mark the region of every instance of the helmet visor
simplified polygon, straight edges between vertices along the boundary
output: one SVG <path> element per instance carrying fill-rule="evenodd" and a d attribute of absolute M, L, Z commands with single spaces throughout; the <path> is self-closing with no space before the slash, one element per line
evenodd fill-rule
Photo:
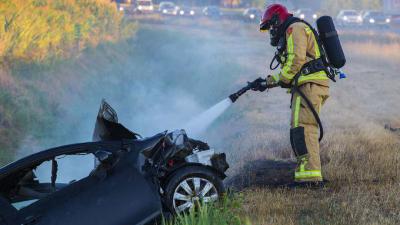
<path fill-rule="evenodd" d="M 266 21 L 264 22 L 260 22 L 260 31 L 263 32 L 268 32 L 270 29 L 272 25 L 270 22 L 271 21 Z"/>

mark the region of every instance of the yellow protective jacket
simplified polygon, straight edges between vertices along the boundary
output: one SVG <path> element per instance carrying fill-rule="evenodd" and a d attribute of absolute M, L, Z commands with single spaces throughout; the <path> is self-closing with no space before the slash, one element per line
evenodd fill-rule
<path fill-rule="evenodd" d="M 296 22 L 291 24 L 286 31 L 286 50 L 281 57 L 282 64 L 280 73 L 273 76 L 273 78 L 276 82 L 280 81 L 286 84 L 291 84 L 294 77 L 300 70 L 304 64 L 314 59 L 320 58 L 320 51 L 314 34 L 310 27 L 304 23 L 300 22 Z M 324 71 L 314 73 L 307 75 L 301 75 L 299 78 L 299 85 L 310 82 L 329 87 L 329 79 Z M 292 85 L 295 83 L 293 81 Z"/>

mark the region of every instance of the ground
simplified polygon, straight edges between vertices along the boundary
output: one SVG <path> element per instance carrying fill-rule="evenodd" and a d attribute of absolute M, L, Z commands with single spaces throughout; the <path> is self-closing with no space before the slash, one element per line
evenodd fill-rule
<path fill-rule="evenodd" d="M 201 138 L 219 151 L 226 152 L 231 167 L 228 172 L 227 185 L 239 195 L 242 204 L 238 215 L 249 220 L 254 224 L 400 224 L 400 136 L 389 129 L 385 129 L 385 124 L 399 120 L 400 99 L 398 89 L 399 82 L 400 38 L 390 33 L 351 31 L 340 32 L 348 60 L 344 70 L 348 78 L 331 84 L 330 97 L 322 111 L 322 119 L 325 130 L 325 137 L 321 144 L 322 171 L 324 176 L 330 182 L 323 190 L 295 190 L 278 187 L 291 181 L 295 164 L 289 141 L 290 96 L 282 89 L 278 88 L 262 93 L 249 93 L 241 97 Z M 120 121 L 135 131 L 148 136 L 165 129 L 174 128 L 241 88 L 247 81 L 273 73 L 267 68 L 275 50 L 268 45 L 269 40 L 267 35 L 258 32 L 256 23 L 251 25 L 228 21 L 164 20 L 141 22 L 136 37 L 119 45 L 106 45 L 84 52 L 77 62 L 68 62 L 54 69 L 40 73 L 40 79 L 47 80 L 45 74 L 59 74 L 52 79 L 60 79 L 59 88 L 47 87 L 62 109 L 52 135 L 41 140 L 24 140 L 24 144 L 18 151 L 18 157 L 53 145 L 90 140 L 94 120 L 101 98 L 105 98 L 119 113 Z"/>
<path fill-rule="evenodd" d="M 231 165 L 227 185 L 242 194 L 243 201 L 242 216 L 247 217 L 255 224 L 400 224 L 400 218 L 400 136 L 393 132 L 384 129 L 385 124 L 398 118 L 398 109 L 400 109 L 400 98 L 398 92 L 398 85 L 400 81 L 398 63 L 400 59 L 398 38 L 393 41 L 377 41 L 372 38 L 363 38 L 361 34 L 347 31 L 343 35 L 344 50 L 347 56 L 347 66 L 343 69 L 349 78 L 331 84 L 330 97 L 322 112 L 322 119 L 325 126 L 326 134 L 321 144 L 322 169 L 324 177 L 330 181 L 327 187 L 321 190 L 297 190 L 280 188 L 279 185 L 292 182 L 293 177 L 294 159 L 290 149 L 288 133 L 289 127 L 289 96 L 284 90 L 274 89 L 266 93 L 249 93 L 232 106 L 227 116 L 217 124 L 207 136 L 228 154 Z M 221 54 L 233 55 L 232 60 L 248 70 L 236 78 L 232 78 L 237 87 L 259 76 L 264 76 L 272 72 L 266 69 L 274 50 L 268 47 L 267 37 L 248 27 L 227 26 L 223 29 L 211 27 L 202 35 L 207 38 L 212 32 L 214 38 L 219 39 L 226 52 Z M 376 33 L 367 35 L 374 37 L 380 35 Z"/>

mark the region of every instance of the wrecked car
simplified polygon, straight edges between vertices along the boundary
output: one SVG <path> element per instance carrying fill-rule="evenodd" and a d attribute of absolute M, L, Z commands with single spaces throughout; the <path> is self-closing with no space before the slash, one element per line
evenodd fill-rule
<path fill-rule="evenodd" d="M 21 224 L 72 224 L 76 225 L 83 224 L 109 225 L 118 224 L 144 224 L 151 223 L 160 218 L 163 213 L 178 213 L 187 211 L 196 205 L 196 201 L 211 202 L 220 198 L 224 191 L 223 181 L 228 165 L 225 158 L 225 154 L 218 154 L 205 143 L 188 137 L 184 130 L 169 132 L 165 131 L 148 138 L 142 138 L 119 123 L 115 110 L 103 100 L 97 118 L 92 142 L 68 145 L 49 149 L 31 155 L 16 161 L 0 169 L 0 225 Z M 69 161 L 67 168 L 73 169 L 86 167 L 90 168 L 87 176 L 71 180 L 67 175 L 63 175 L 61 170 L 63 157 L 89 157 L 90 160 L 85 163 L 77 163 L 75 158 Z M 47 179 L 37 178 L 43 173 L 47 173 Z M 39 170 L 43 164 L 47 164 L 47 170 Z"/>

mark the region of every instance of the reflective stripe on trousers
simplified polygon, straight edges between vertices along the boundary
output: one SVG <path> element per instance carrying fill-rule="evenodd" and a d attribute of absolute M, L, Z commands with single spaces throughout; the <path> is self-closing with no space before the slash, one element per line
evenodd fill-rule
<path fill-rule="evenodd" d="M 293 117 L 294 125 L 293 123 L 294 128 L 298 127 L 299 121 L 299 116 L 300 106 L 301 100 L 301 96 L 297 96 L 295 102 L 294 119 Z"/>
<path fill-rule="evenodd" d="M 299 179 L 316 178 L 322 178 L 322 174 L 320 170 L 308 170 L 310 171 L 305 171 L 295 172 L 295 179 Z"/>

